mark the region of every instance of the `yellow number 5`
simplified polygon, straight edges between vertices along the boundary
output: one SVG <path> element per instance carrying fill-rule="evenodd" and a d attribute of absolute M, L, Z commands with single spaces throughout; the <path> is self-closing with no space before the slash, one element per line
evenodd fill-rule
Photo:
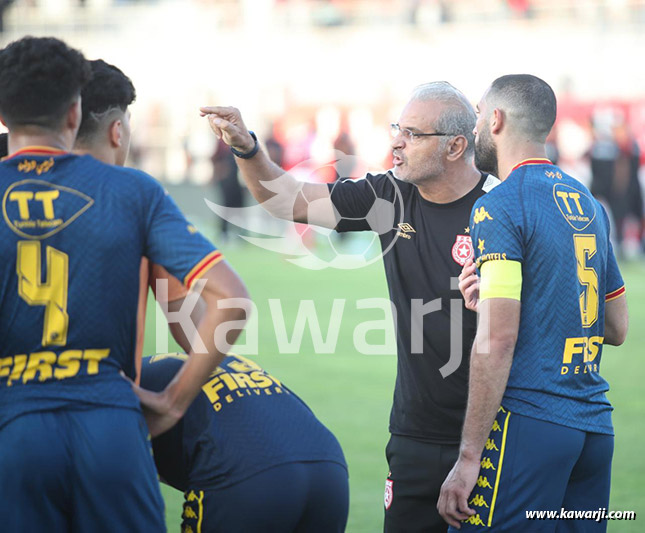
<path fill-rule="evenodd" d="M 596 236 L 593 234 L 575 234 L 573 235 L 577 267 L 577 277 L 584 290 L 579 296 L 579 300 L 582 326 L 586 328 L 590 327 L 597 321 L 599 304 L 598 287 L 598 277 L 595 269 L 587 265 L 587 260 L 591 258 L 595 255 L 597 249 L 596 244 Z"/>
<path fill-rule="evenodd" d="M 47 273 L 46 282 L 41 284 L 41 246 L 39 241 L 19 241 L 17 247 L 17 258 L 18 294 L 31 306 L 45 306 L 45 312 L 42 346 L 55 345 L 62 346 L 66 344 L 69 321 L 67 310 L 68 284 L 68 255 L 50 246 L 46 248 Z"/>

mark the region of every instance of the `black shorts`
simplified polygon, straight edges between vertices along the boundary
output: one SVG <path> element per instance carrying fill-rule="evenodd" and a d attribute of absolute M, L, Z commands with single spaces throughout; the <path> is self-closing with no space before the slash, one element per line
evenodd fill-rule
<path fill-rule="evenodd" d="M 390 471 L 385 485 L 385 513 L 384 532 L 389 533 L 446 533 L 448 527 L 439 514 L 436 507 L 442 483 L 456 462 L 459 451 L 459 444 L 443 445 L 430 443 L 407 437 L 392 435 L 386 449 L 386 455 Z"/>
<path fill-rule="evenodd" d="M 349 507 L 348 473 L 344 467 L 337 463 L 325 461 L 289 463 L 273 467 L 226 488 L 214 490 L 201 490 L 197 487 L 186 490 L 182 522 L 182 532 L 205 533 L 257 532 L 304 533 L 341 533 L 345 530 Z"/>

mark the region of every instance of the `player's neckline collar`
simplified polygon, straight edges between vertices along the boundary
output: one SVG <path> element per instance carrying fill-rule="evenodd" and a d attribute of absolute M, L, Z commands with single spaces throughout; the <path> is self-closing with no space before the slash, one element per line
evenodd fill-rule
<path fill-rule="evenodd" d="M 541 164 L 554 165 L 549 159 L 545 158 L 533 158 L 531 159 L 527 159 L 522 161 L 516 165 L 511 169 L 511 173 L 516 170 L 522 166 L 529 165 L 536 165 Z"/>
<path fill-rule="evenodd" d="M 26 155 L 33 155 L 37 156 L 48 155 L 64 155 L 70 153 L 63 150 L 45 146 L 27 146 L 23 148 L 6 156 L 3 160 L 5 161 L 19 156 Z"/>

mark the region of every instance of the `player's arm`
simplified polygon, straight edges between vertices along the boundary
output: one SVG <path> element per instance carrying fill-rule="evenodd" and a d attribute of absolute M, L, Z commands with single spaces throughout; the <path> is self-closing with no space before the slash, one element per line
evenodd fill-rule
<path fill-rule="evenodd" d="M 191 338 L 193 333 L 199 325 L 206 311 L 206 304 L 203 298 L 196 292 L 191 292 L 176 278 L 160 265 L 152 264 L 149 272 L 150 284 L 156 299 L 167 316 L 169 329 L 174 339 L 186 354 L 191 352 Z M 186 317 L 189 323 L 186 325 Z"/>
<path fill-rule="evenodd" d="M 468 400 L 458 460 L 443 484 L 437 506 L 445 521 L 459 530 L 461 521 L 476 513 L 468 505 L 468 498 L 476 482 L 480 467 L 481 455 L 503 397 L 509 375 L 519 328 L 521 283 L 521 263 L 513 261 L 491 261 L 484 264 L 481 270 L 481 299 L 478 305 L 479 319 L 477 332 L 471 355 Z"/>
<path fill-rule="evenodd" d="M 191 347 L 191 343 L 186 333 L 184 328 L 180 322 L 171 321 L 168 325 L 173 338 L 185 353 L 190 353 Z M 200 295 L 195 303 L 190 312 L 190 317 L 192 322 L 197 329 L 206 312 L 206 304 Z M 172 313 L 180 313 L 185 303 L 185 298 L 168 301 L 168 311 Z"/>
<path fill-rule="evenodd" d="M 239 335 L 248 316 L 248 309 L 239 308 L 218 308 L 219 300 L 234 298 L 248 300 L 248 294 L 243 283 L 225 261 L 221 261 L 204 273 L 201 277 L 205 282 L 201 294 L 206 306 L 205 312 L 197 330 L 201 343 L 192 342 L 192 349 L 189 357 L 175 377 L 160 394 L 135 387 L 135 391 L 141 400 L 151 436 L 156 436 L 168 430 L 181 418 L 212 372 L 222 360 Z M 234 323 L 236 328 L 218 328 L 227 323 Z"/>
<path fill-rule="evenodd" d="M 615 298 L 610 300 L 605 303 L 605 321 L 604 344 L 619 346 L 625 341 L 628 330 L 628 310 L 625 293 Z"/>
<path fill-rule="evenodd" d="M 278 218 L 316 225 L 334 229 L 338 221 L 330 197 L 329 189 L 326 184 L 301 182 L 272 162 L 261 148 L 253 157 L 246 159 L 237 157 L 236 161 L 249 190 L 258 202 L 272 215 Z M 202 115 L 207 117 L 211 128 L 218 138 L 222 139 L 226 144 L 242 153 L 249 153 L 255 148 L 255 141 L 251 136 L 243 121 L 238 109 L 231 107 L 201 107 L 200 111 Z"/>

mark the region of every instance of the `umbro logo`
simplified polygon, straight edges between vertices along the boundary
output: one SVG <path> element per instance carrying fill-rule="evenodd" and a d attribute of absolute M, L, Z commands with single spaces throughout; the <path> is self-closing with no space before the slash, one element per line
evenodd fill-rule
<path fill-rule="evenodd" d="M 407 239 L 411 239 L 411 235 L 408 234 L 411 233 L 416 233 L 416 230 L 408 223 L 399 223 L 398 226 L 399 230 L 396 235 Z"/>
<path fill-rule="evenodd" d="M 405 233 L 416 233 L 416 230 L 408 223 L 399 223 L 398 226 L 401 231 Z"/>

